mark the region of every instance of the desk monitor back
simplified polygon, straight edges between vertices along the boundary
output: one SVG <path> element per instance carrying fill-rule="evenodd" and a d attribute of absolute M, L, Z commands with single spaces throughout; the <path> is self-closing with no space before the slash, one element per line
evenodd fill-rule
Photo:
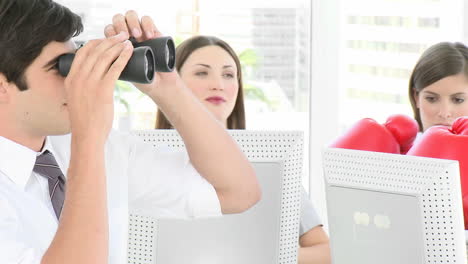
<path fill-rule="evenodd" d="M 213 263 L 234 264 L 292 264 L 297 262 L 297 253 L 301 190 L 302 158 L 302 133 L 294 132 L 229 131 L 254 166 L 262 191 L 262 200 L 251 209 L 241 214 L 225 215 L 221 217 L 190 220 L 176 219 L 158 219 L 142 214 L 140 208 L 131 208 L 129 232 L 128 263 L 137 264 L 152 264 L 156 263 L 169 264 L 189 263 L 194 264 L 202 263 L 207 264 Z M 141 131 L 136 133 L 146 141 L 160 147 L 184 148 L 183 143 L 175 131 Z"/>
<path fill-rule="evenodd" d="M 328 148 L 323 153 L 323 165 L 326 182 L 327 207 L 332 255 L 332 263 L 337 264 L 388 264 L 443 263 L 467 263 L 458 162 L 455 161 L 363 151 Z"/>

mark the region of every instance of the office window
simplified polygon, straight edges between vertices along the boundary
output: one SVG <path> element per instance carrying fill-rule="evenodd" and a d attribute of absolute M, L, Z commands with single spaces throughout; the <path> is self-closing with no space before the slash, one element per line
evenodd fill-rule
<path fill-rule="evenodd" d="M 340 26 L 342 34 L 340 37 L 343 43 L 340 53 L 341 79 L 340 126 L 344 129 L 363 117 L 371 117 L 383 121 L 388 115 L 399 112 L 411 115 L 411 110 L 407 96 L 408 82 L 412 69 L 422 52 L 432 44 L 442 41 L 463 41 L 463 8 L 464 1 L 460 0 L 453 1 L 449 0 L 430 1 L 414 0 L 403 1 L 391 0 L 379 0 L 375 1 L 361 0 L 340 1 L 342 6 L 340 14 L 343 18 Z M 365 109 L 377 108 L 377 104 L 379 109 L 370 111 Z"/>
<path fill-rule="evenodd" d="M 296 124 L 307 123 L 307 116 L 288 126 L 290 119 L 283 120 L 284 125 L 278 127 L 275 123 L 257 122 L 255 115 L 259 112 L 297 112 L 308 113 L 308 104 L 301 98 L 308 97 L 310 81 L 310 68 L 309 64 L 310 50 L 310 10 L 309 1 L 302 0 L 290 1 L 286 4 L 281 1 L 264 2 L 259 0 L 230 2 L 229 8 L 225 8 L 226 2 L 210 0 L 188 0 L 171 2 L 134 0 L 130 5 L 128 1 L 94 0 L 62 0 L 60 1 L 82 16 L 85 26 L 85 32 L 76 39 L 81 41 L 101 37 L 103 27 L 111 21 L 112 15 L 130 8 L 136 10 L 141 15 L 150 15 L 164 34 L 173 36 L 177 43 L 191 36 L 201 34 L 218 36 L 232 45 L 245 64 L 245 83 L 257 92 L 247 93 L 247 108 L 250 127 L 261 129 L 290 127 L 299 128 Z M 138 100 L 144 100 L 138 92 L 123 84 L 118 103 L 125 101 L 124 112 L 129 111 L 136 118 L 132 128 L 151 128 L 153 124 L 146 119 L 140 120 L 142 114 L 147 116 L 154 115 L 155 109 L 146 103 L 142 104 Z M 270 100 L 280 100 L 285 108 L 270 104 Z M 255 94 L 264 94 L 269 101 L 255 96 Z"/>

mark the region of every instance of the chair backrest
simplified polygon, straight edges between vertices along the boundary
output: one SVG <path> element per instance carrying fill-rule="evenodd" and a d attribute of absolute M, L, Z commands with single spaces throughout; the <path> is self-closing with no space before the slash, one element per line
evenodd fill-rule
<path fill-rule="evenodd" d="M 454 161 L 375 152 L 328 148 L 323 153 L 323 166 L 326 183 L 327 209 L 333 264 L 360 264 L 381 263 L 385 264 L 396 263 L 402 264 L 423 263 L 467 263 L 458 161 Z"/>
<path fill-rule="evenodd" d="M 130 213 L 128 252 L 129 263 L 135 264 L 152 263 L 213 263 L 292 264 L 297 262 L 297 256 L 299 221 L 300 212 L 303 136 L 301 132 L 231 130 L 230 133 L 252 163 L 256 171 L 263 193 L 262 200 L 256 205 L 245 213 L 232 215 L 227 215 L 217 218 L 187 220 L 175 219 L 158 219 L 143 214 L 136 208 L 129 208 L 130 212 L 138 211 L 138 214 Z M 134 133 L 156 147 L 185 149 L 184 143 L 175 130 L 134 131 Z"/>

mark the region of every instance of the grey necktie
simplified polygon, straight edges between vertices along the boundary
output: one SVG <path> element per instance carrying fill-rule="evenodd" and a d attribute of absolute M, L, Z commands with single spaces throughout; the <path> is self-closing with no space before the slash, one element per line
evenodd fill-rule
<path fill-rule="evenodd" d="M 37 157 L 35 165 L 33 171 L 47 178 L 48 180 L 50 198 L 56 215 L 59 220 L 65 197 L 65 178 L 56 161 L 52 153 L 47 150 Z"/>

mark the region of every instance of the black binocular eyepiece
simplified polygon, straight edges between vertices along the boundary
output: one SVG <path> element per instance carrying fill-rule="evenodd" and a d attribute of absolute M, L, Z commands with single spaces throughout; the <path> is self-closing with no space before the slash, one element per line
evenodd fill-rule
<path fill-rule="evenodd" d="M 132 43 L 134 47 L 133 53 L 126 66 L 120 75 L 119 80 L 140 83 L 150 83 L 153 81 L 155 72 L 169 72 L 173 71 L 175 63 L 175 46 L 172 37 L 161 37 L 138 43 L 132 38 Z M 67 76 L 70 70 L 75 54 L 73 53 L 68 53 L 59 57 L 57 65 L 59 73 L 63 76 Z"/>

